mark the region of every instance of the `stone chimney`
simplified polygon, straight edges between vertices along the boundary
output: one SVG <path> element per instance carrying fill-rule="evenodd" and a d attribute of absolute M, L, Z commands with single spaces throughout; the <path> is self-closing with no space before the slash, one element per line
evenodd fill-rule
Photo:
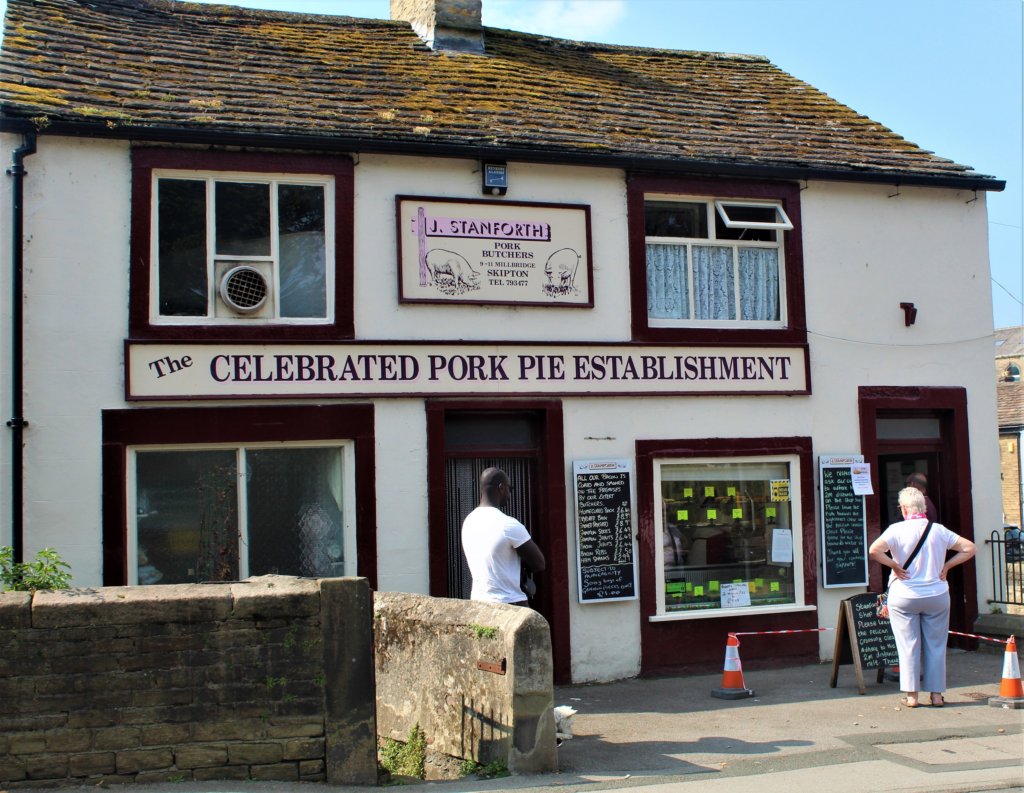
<path fill-rule="evenodd" d="M 475 53 L 483 53 L 484 43 L 481 16 L 482 0 L 390 0 L 390 15 L 392 20 L 409 22 L 416 33 L 431 49 Z"/>

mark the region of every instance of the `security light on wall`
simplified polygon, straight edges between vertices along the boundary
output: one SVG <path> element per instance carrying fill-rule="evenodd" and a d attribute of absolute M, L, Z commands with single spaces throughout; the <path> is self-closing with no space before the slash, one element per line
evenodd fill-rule
<path fill-rule="evenodd" d="M 503 162 L 482 162 L 482 190 L 484 195 L 505 195 L 508 188 L 508 173 L 507 164 Z"/>

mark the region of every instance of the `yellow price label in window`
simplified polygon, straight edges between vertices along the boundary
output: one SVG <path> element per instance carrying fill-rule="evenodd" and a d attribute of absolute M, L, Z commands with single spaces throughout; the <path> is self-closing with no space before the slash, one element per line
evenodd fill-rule
<path fill-rule="evenodd" d="M 677 521 L 688 521 L 688 510 L 677 510 Z"/>
<path fill-rule="evenodd" d="M 732 518 L 737 519 L 742 519 L 743 515 L 743 511 L 742 508 L 733 508 L 732 511 Z"/>
<path fill-rule="evenodd" d="M 693 488 L 687 487 L 683 489 L 683 498 L 692 498 L 693 494 Z"/>
<path fill-rule="evenodd" d="M 770 581 L 770 592 L 780 592 L 780 581 Z"/>
<path fill-rule="evenodd" d="M 704 486 L 704 497 L 715 497 L 715 486 Z"/>
<path fill-rule="evenodd" d="M 720 582 L 716 580 L 712 580 L 708 582 L 708 591 L 713 592 L 719 591 L 720 587 Z"/>
<path fill-rule="evenodd" d="M 728 487 L 727 490 L 727 496 L 731 497 L 735 497 L 736 495 L 736 488 L 734 487 Z"/>
<path fill-rule="evenodd" d="M 699 585 L 694 587 L 694 591 L 693 593 L 695 597 L 700 597 L 704 595 L 704 587 Z"/>
<path fill-rule="evenodd" d="M 707 517 L 709 520 L 713 520 L 717 518 L 717 509 L 707 509 Z"/>
<path fill-rule="evenodd" d="M 756 582 L 752 581 L 751 581 L 749 582 L 748 583 L 748 588 L 749 592 L 753 594 L 754 593 L 756 592 Z"/>
<path fill-rule="evenodd" d="M 790 480 L 770 480 L 770 485 L 771 501 L 776 502 L 788 502 L 790 499 Z"/>

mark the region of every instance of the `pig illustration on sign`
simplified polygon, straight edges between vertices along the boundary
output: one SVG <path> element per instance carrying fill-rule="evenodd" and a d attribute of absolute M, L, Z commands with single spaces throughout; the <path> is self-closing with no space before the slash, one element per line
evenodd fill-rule
<path fill-rule="evenodd" d="M 577 291 L 575 285 L 575 279 L 582 256 L 571 248 L 562 248 L 554 252 L 548 257 L 544 270 L 547 280 L 544 286 L 545 293 L 553 295 L 566 294 Z"/>
<path fill-rule="evenodd" d="M 447 292 L 462 291 L 479 289 L 480 283 L 480 274 L 472 268 L 467 260 L 458 253 L 442 249 L 432 249 L 425 254 L 425 264 L 432 282 L 440 289 Z"/>

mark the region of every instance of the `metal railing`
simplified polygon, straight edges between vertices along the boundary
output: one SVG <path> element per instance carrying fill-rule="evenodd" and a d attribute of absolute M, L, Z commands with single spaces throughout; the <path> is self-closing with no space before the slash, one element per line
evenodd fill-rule
<path fill-rule="evenodd" d="M 992 547 L 992 568 L 993 596 L 986 601 L 991 604 L 1024 605 L 1024 545 L 1020 539 L 1008 538 L 999 530 L 992 530 L 990 538 L 984 542 Z"/>

